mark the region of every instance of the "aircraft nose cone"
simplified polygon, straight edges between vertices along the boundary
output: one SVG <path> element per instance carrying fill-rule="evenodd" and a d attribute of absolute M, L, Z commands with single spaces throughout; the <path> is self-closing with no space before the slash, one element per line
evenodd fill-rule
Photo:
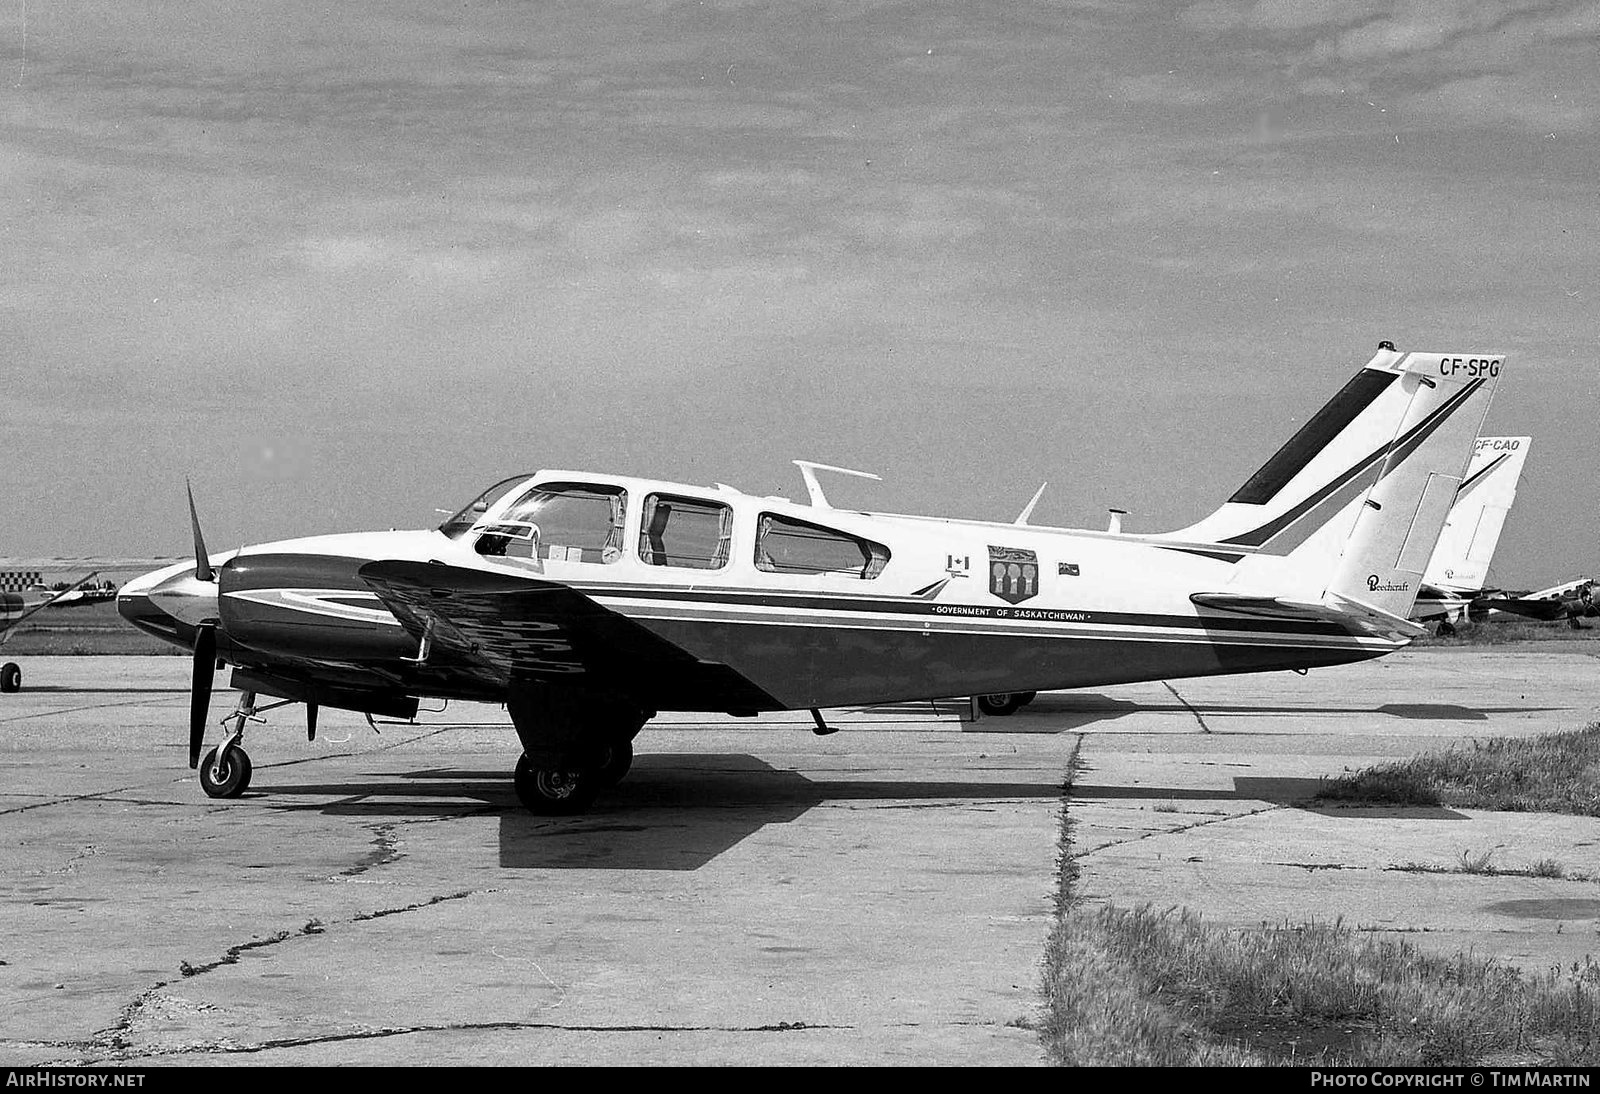
<path fill-rule="evenodd" d="M 197 578 L 190 569 L 161 580 L 143 592 L 143 596 L 151 604 L 173 618 L 191 626 L 197 626 L 218 620 L 218 587 L 216 581 L 205 581 Z M 123 601 L 119 599 L 119 610 L 127 619 L 138 597 L 127 597 L 129 610 L 125 610 Z"/>

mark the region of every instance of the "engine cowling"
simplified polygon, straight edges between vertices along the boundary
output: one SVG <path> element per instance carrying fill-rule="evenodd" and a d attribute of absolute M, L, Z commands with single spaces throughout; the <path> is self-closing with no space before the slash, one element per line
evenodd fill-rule
<path fill-rule="evenodd" d="M 416 654 L 417 640 L 408 634 L 356 572 L 368 560 L 342 556 L 295 553 L 253 553 L 229 559 L 219 572 L 219 608 L 221 631 L 229 642 L 260 652 L 325 660 L 378 661 Z"/>

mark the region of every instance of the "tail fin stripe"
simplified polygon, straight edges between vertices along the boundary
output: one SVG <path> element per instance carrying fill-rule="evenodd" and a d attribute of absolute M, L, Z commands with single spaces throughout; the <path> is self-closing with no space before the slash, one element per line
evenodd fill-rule
<path fill-rule="evenodd" d="M 1485 382 L 1479 379 L 1470 382 L 1410 430 L 1405 436 L 1377 450 L 1287 512 L 1255 529 L 1226 538 L 1221 542 L 1252 546 L 1262 546 L 1324 502 L 1332 494 L 1344 488 L 1355 478 L 1392 453 L 1396 456 L 1389 461 L 1386 472 L 1391 471 L 1418 447 Z"/>
<path fill-rule="evenodd" d="M 1473 485 L 1477 483 L 1487 474 L 1510 457 L 1508 453 L 1502 453 L 1489 463 L 1481 468 L 1463 481 L 1457 492 L 1458 497 L 1467 492 Z"/>
<path fill-rule="evenodd" d="M 1481 388 L 1486 381 L 1478 378 L 1466 384 L 1454 395 L 1392 446 L 1394 454 L 1385 466 L 1384 476 L 1390 473 L 1428 439 L 1446 420 Z"/>

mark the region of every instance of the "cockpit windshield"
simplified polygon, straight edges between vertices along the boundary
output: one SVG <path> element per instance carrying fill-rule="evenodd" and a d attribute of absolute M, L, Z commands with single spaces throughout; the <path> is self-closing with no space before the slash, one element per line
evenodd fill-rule
<path fill-rule="evenodd" d="M 452 538 L 459 537 L 476 525 L 490 509 L 515 488 L 533 477 L 531 472 L 508 478 L 493 485 L 439 526 L 439 531 Z"/>

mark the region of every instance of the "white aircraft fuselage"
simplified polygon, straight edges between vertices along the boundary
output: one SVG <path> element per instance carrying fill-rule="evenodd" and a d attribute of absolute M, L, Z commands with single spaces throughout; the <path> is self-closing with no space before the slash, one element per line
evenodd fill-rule
<path fill-rule="evenodd" d="M 195 651 L 190 764 L 198 763 L 213 662 L 229 663 L 243 696 L 232 733 L 201 770 L 208 794 L 228 797 L 249 783 L 249 764 L 236 747 L 259 693 L 306 703 L 313 733 L 318 705 L 407 717 L 423 696 L 506 702 L 523 745 L 516 786 L 531 808 L 561 812 L 587 805 L 595 770 L 621 777 L 634 733 L 658 711 L 776 711 L 1334 665 L 1384 655 L 1424 631 L 1406 619 L 1461 480 L 1504 356 L 1401 353 L 1387 345 L 1214 515 L 1182 532 L 1151 536 L 855 511 L 829 506 L 815 472 L 846 470 L 799 461 L 811 503 L 645 478 L 553 469 L 500 482 L 435 530 L 357 533 L 280 541 L 209 555 L 191 506 L 196 559 L 129 582 L 118 594 L 118 610 L 137 627 Z"/>

